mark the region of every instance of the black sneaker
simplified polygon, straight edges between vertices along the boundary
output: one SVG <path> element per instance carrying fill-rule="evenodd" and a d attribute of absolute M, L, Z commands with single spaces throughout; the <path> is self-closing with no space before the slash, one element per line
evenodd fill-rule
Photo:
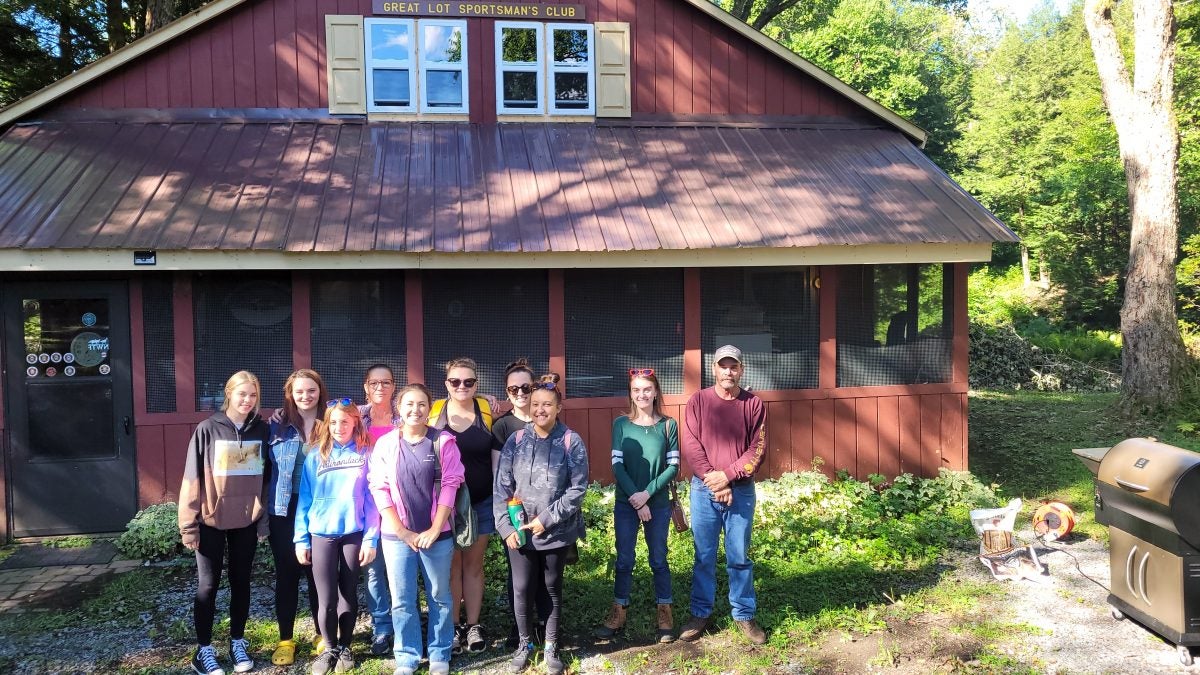
<path fill-rule="evenodd" d="M 374 656 L 385 656 L 393 652 L 393 634 L 376 634 L 373 638 L 370 651 Z"/>
<path fill-rule="evenodd" d="M 333 671 L 339 659 L 340 649 L 335 645 L 331 645 L 314 659 L 311 668 L 312 675 L 326 675 Z"/>
<path fill-rule="evenodd" d="M 210 645 L 206 645 L 198 648 L 191 661 L 191 665 L 195 673 L 202 675 L 225 675 L 224 671 L 219 665 L 214 648 Z"/>
<path fill-rule="evenodd" d="M 451 647 L 451 651 L 452 655 L 461 655 L 464 651 L 466 643 L 466 626 L 457 624 L 455 624 Z"/>
<path fill-rule="evenodd" d="M 243 639 L 232 639 L 230 642 L 229 654 L 230 658 L 233 663 L 233 672 L 238 673 L 243 673 L 248 672 L 254 668 L 254 662 L 248 653 L 249 644 L 247 640 Z"/>
<path fill-rule="evenodd" d="M 531 663 L 537 647 L 531 642 L 519 647 L 513 654 L 510 661 L 510 672 L 515 673 L 522 673 Z"/>
<path fill-rule="evenodd" d="M 466 646 L 469 651 L 474 652 L 481 652 L 485 650 L 487 645 L 484 632 L 480 624 L 471 624 L 468 628 L 466 635 Z"/>
<path fill-rule="evenodd" d="M 355 662 L 350 647 L 344 647 L 339 650 L 334 669 L 334 673 L 345 673 L 354 670 L 355 666 Z"/>
<path fill-rule="evenodd" d="M 509 651 L 515 650 L 521 642 L 518 634 L 518 630 L 515 624 L 511 627 L 510 632 L 505 642 L 505 649 Z"/>
<path fill-rule="evenodd" d="M 546 643 L 543 655 L 543 662 L 546 669 L 547 675 L 562 675 L 565 669 L 564 664 L 559 655 L 556 643 Z"/>

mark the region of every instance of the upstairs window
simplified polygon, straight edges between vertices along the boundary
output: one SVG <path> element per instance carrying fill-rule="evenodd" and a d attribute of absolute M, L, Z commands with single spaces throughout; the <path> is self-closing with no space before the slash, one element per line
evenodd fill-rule
<path fill-rule="evenodd" d="M 368 72 L 367 87 L 368 110 L 374 112 L 415 112 L 414 79 L 414 38 L 415 24 L 413 20 L 366 19 L 364 23 L 366 60 Z"/>
<path fill-rule="evenodd" d="M 468 112 L 466 22 L 461 20 L 447 21 L 430 21 L 424 20 L 419 22 L 420 36 L 420 66 L 421 112 L 448 113 L 464 113 Z"/>
<path fill-rule="evenodd" d="M 585 24 L 550 24 L 496 21 L 497 112 L 501 114 L 536 115 L 595 115 L 594 33 L 593 26 Z"/>
<path fill-rule="evenodd" d="M 412 19 L 364 19 L 367 78 L 367 112 L 434 113 L 462 114 L 468 112 L 466 22 L 459 20 L 414 20 Z"/>

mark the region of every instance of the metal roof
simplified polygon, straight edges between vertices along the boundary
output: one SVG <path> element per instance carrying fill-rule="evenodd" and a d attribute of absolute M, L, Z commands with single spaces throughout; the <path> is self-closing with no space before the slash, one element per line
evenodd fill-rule
<path fill-rule="evenodd" d="M 13 126 L 0 140 L 0 249 L 101 249 L 461 252 L 593 252 L 1016 241 L 1018 237 L 930 162 L 903 134 L 890 130 L 683 124 L 653 126 L 558 123 L 498 124 L 243 119 L 156 122 L 72 121 Z"/>

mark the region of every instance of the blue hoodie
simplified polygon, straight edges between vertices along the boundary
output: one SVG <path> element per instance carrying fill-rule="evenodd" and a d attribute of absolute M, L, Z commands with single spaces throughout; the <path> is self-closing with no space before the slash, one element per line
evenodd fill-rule
<path fill-rule="evenodd" d="M 363 547 L 375 548 L 378 542 L 380 517 L 368 487 L 367 470 L 369 453 L 358 453 L 354 443 L 343 446 L 334 441 L 328 460 L 323 462 L 318 448 L 311 448 L 305 462 L 300 486 L 295 525 L 294 543 L 305 548 L 311 548 L 311 535 L 336 537 L 363 531 Z"/>

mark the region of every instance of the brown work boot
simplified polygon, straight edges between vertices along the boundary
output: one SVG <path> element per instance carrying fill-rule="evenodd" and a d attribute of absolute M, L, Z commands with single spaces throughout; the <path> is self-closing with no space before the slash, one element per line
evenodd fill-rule
<path fill-rule="evenodd" d="M 609 614 L 600 627 L 593 632 L 594 636 L 600 639 L 610 639 L 623 629 L 627 618 L 627 608 L 615 602 L 611 606 Z"/>
<path fill-rule="evenodd" d="M 659 643 L 670 643 L 674 641 L 675 637 L 673 633 L 673 616 L 671 604 L 657 604 L 657 628 L 656 635 Z"/>
<path fill-rule="evenodd" d="M 765 632 L 758 625 L 754 619 L 748 620 L 737 620 L 736 623 L 742 632 L 753 644 L 760 645 L 765 644 L 767 640 Z"/>
<path fill-rule="evenodd" d="M 710 621 L 709 617 L 698 617 L 693 615 L 684 626 L 679 636 L 680 639 L 690 642 L 698 639 L 706 630 Z"/>

